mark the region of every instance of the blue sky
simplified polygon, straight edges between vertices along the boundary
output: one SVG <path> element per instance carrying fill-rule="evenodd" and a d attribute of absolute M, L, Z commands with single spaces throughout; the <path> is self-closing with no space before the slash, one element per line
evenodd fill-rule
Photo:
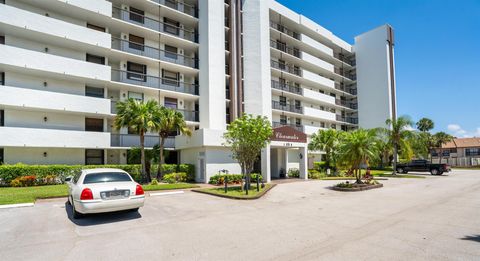
<path fill-rule="evenodd" d="M 415 121 L 422 117 L 431 118 L 435 123 L 435 131 L 445 131 L 458 136 L 480 136 L 480 75 L 480 0 L 337 0 L 276 0 L 291 9 L 310 18 L 351 44 L 355 36 L 388 22 L 394 27 L 396 35 L 396 45 L 395 49 L 398 109 L 400 115 L 409 115 Z"/>

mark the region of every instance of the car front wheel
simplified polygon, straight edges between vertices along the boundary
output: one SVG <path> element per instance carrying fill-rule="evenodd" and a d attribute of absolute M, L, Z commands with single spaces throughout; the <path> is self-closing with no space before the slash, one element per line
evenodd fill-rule
<path fill-rule="evenodd" d="M 439 173 L 439 171 L 437 169 L 433 169 L 429 172 L 431 172 L 431 175 L 438 175 Z"/>

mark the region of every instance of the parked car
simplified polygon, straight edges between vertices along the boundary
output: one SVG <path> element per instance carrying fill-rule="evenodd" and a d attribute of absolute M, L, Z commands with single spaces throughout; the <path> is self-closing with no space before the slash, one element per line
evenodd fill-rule
<path fill-rule="evenodd" d="M 74 219 L 82 217 L 84 214 L 110 212 L 125 210 L 129 210 L 138 211 L 139 208 L 144 206 L 145 197 L 143 188 L 140 184 L 136 183 L 128 173 L 119 169 L 105 169 L 89 169 L 80 171 L 72 177 L 67 178 L 66 180 L 69 187 L 68 200 L 72 207 Z"/>
<path fill-rule="evenodd" d="M 403 164 L 398 163 L 395 170 L 399 173 L 408 173 L 409 171 L 422 172 L 429 172 L 433 175 L 441 175 L 446 172 L 449 172 L 451 169 L 449 165 L 447 164 L 433 164 L 426 160 L 414 160 L 409 163 Z"/>

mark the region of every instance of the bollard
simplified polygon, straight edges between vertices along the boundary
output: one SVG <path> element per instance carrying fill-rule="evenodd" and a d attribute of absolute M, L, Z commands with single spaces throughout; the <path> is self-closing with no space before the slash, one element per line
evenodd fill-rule
<path fill-rule="evenodd" d="M 228 178 L 225 174 L 224 183 L 224 189 L 226 195 L 228 191 Z"/>
<path fill-rule="evenodd" d="M 256 183 L 257 187 L 257 192 L 259 192 L 260 191 L 259 186 L 259 176 L 261 175 L 257 174 L 256 182 L 257 184 Z"/>

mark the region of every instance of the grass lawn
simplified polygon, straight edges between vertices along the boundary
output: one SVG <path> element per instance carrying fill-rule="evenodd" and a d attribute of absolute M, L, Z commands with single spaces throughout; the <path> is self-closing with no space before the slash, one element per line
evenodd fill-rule
<path fill-rule="evenodd" d="M 198 188 L 199 186 L 194 184 L 184 183 L 178 183 L 174 184 L 167 184 L 149 185 L 145 185 L 141 186 L 143 187 L 145 191 L 167 190 L 181 189 L 194 188 Z"/>
<path fill-rule="evenodd" d="M 225 193 L 224 188 L 224 187 L 209 188 L 193 190 L 194 191 L 209 194 L 228 198 L 239 199 L 255 199 L 260 197 L 264 194 L 274 186 L 273 184 L 265 184 L 265 186 L 262 190 L 262 187 L 258 193 L 256 189 L 256 184 L 252 184 L 250 189 L 248 195 L 245 194 L 245 191 L 241 192 L 240 186 L 236 186 L 228 187 L 227 193 Z"/>
<path fill-rule="evenodd" d="M 35 186 L 31 187 L 4 187 L 0 188 L 0 205 L 10 204 L 29 203 L 35 202 L 36 199 L 43 198 L 67 197 L 68 193 L 68 187 L 65 183 L 61 185 Z M 144 191 L 167 190 L 181 189 L 190 188 L 194 188 L 198 187 L 197 185 L 185 183 L 180 183 L 176 184 L 170 184 L 148 185 L 143 185 Z"/>

